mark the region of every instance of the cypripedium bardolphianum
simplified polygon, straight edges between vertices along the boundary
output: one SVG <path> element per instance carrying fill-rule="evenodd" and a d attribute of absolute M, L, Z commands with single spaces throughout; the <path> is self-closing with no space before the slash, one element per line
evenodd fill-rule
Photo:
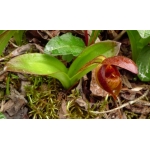
<path fill-rule="evenodd" d="M 104 56 L 100 56 L 100 58 L 102 61 L 96 68 L 95 74 L 97 82 L 100 87 L 106 91 L 111 95 L 112 95 L 114 99 L 117 99 L 117 97 L 122 87 L 122 82 L 120 74 L 117 68 L 118 67 L 120 67 L 129 71 L 137 75 L 138 71 L 136 64 L 130 59 L 126 57 L 122 56 L 117 56 L 106 58 Z"/>

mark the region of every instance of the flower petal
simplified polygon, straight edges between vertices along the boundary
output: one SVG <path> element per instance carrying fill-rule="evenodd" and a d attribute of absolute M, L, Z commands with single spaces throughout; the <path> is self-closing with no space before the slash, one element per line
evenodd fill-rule
<path fill-rule="evenodd" d="M 125 69 L 133 73 L 138 74 L 138 69 L 135 63 L 130 59 L 126 57 L 122 56 L 113 56 L 115 57 L 111 57 L 104 59 L 104 62 L 103 60 L 102 64 L 111 65 L 117 66 Z"/>

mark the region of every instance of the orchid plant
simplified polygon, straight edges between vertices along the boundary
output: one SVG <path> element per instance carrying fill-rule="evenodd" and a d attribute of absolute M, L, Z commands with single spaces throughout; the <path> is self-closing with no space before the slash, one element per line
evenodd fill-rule
<path fill-rule="evenodd" d="M 87 40 L 91 43 L 84 45 L 84 42 L 80 39 L 69 34 L 65 35 L 51 39 L 47 44 L 45 48 L 45 54 L 35 53 L 30 53 L 21 55 L 13 58 L 7 62 L 4 68 L 4 71 L 8 71 L 24 73 L 30 74 L 45 75 L 51 76 L 59 80 L 65 89 L 68 89 L 75 85 L 79 80 L 81 78 L 86 74 L 95 68 L 96 68 L 96 74 L 95 74 L 98 84 L 105 90 L 112 95 L 115 100 L 119 93 L 122 85 L 121 81 L 120 74 L 116 66 L 121 67 L 132 72 L 136 74 L 138 73 L 137 67 L 134 62 L 130 59 L 122 56 L 117 56 L 121 45 L 119 42 L 111 41 L 110 40 L 104 41 L 94 44 L 95 39 L 98 34 L 93 34 L 93 39 Z M 66 55 L 67 56 L 71 55 L 77 59 L 73 60 L 72 58 L 72 62 L 69 68 L 66 67 L 63 62 L 55 57 L 63 54 L 67 59 Z M 97 31 L 93 31 L 97 33 Z"/>

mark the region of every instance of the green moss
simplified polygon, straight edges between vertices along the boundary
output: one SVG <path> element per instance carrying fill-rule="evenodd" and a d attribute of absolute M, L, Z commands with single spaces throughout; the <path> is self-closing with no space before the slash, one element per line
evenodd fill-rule
<path fill-rule="evenodd" d="M 139 117 L 139 115 L 135 113 L 125 110 L 124 112 L 127 117 L 127 119 L 138 119 Z"/>
<path fill-rule="evenodd" d="M 30 118 L 50 119 L 54 118 L 58 118 L 58 111 L 61 105 L 61 101 L 59 100 L 57 100 L 57 95 L 60 89 L 60 88 L 56 89 L 58 88 L 56 87 L 60 87 L 59 82 L 54 79 L 49 77 L 37 76 L 33 76 L 29 79 L 31 80 L 31 85 L 26 87 L 27 96 L 28 102 L 28 107 L 30 108 L 29 115 Z"/>

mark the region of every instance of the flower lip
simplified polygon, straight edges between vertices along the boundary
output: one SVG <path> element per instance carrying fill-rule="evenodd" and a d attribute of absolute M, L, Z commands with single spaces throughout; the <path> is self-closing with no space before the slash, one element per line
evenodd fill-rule
<path fill-rule="evenodd" d="M 97 82 L 101 88 L 102 88 L 113 96 L 114 99 L 117 99 L 117 95 L 118 95 L 121 89 L 122 85 L 119 71 L 117 70 L 116 66 L 106 65 L 101 65 L 97 67 L 96 70 L 96 78 Z"/>

